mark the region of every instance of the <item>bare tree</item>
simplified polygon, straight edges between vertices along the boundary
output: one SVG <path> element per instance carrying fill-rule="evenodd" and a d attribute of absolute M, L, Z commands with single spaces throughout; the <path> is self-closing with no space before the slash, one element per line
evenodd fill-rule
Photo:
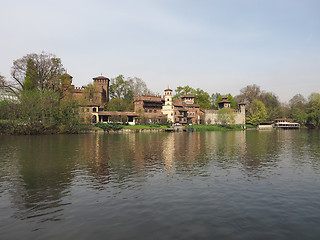
<path fill-rule="evenodd" d="M 240 91 L 240 95 L 236 96 L 236 98 L 238 102 L 242 102 L 242 101 L 246 103 L 248 108 L 250 108 L 251 103 L 256 99 L 259 99 L 259 97 L 261 93 L 260 87 L 255 84 L 251 85 L 249 85 L 244 88 L 243 87 Z"/>
<path fill-rule="evenodd" d="M 65 71 L 61 63 L 61 60 L 54 55 L 54 54 L 42 52 L 41 54 L 32 53 L 14 61 L 11 71 L 11 75 L 14 81 L 11 85 L 16 89 L 24 89 L 28 87 L 35 87 L 41 90 L 48 89 L 55 90 L 59 84 L 60 80 L 59 78 Z"/>
<path fill-rule="evenodd" d="M 129 77 L 127 80 L 127 82 L 129 86 L 132 91 L 134 96 L 147 95 L 151 95 L 153 94 L 151 90 L 149 89 L 148 88 L 145 82 L 141 79 L 137 77 L 132 77 L 134 78 Z"/>

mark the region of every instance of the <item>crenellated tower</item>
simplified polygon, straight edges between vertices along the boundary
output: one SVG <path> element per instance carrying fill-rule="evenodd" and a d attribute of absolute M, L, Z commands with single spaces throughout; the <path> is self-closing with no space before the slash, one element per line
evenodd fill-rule
<path fill-rule="evenodd" d="M 103 76 L 99 76 L 94 78 L 93 77 L 94 84 L 97 88 L 97 89 L 101 94 L 100 98 L 100 102 L 101 104 L 105 103 L 109 101 L 109 85 L 110 79 L 107 78 Z"/>

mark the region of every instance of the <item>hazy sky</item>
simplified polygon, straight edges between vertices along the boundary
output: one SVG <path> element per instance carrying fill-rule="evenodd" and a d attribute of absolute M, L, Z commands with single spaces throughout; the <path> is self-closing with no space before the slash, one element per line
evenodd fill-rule
<path fill-rule="evenodd" d="M 217 92 L 238 95 L 241 88 L 251 84 L 257 84 L 264 90 L 273 92 L 278 95 L 281 101 L 287 101 L 298 92 L 307 97 L 312 92 L 320 92 L 320 0 L 314 0 L 150 0 L 56 0 L 52 1 L 42 0 L 0 0 L 0 74 L 10 79 L 10 70 L 13 61 L 29 53 L 50 52 L 61 58 L 63 65 L 74 78 L 73 82 L 77 87 L 91 83 L 93 77 L 101 75 L 112 78 L 122 73 L 125 77 L 141 77 L 151 90 L 162 94 L 164 89 L 187 85 L 205 90 L 211 94 Z"/>

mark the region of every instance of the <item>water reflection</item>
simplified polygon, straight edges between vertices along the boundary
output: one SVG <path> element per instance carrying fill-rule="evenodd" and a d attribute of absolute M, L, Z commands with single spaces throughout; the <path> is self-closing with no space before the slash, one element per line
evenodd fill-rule
<path fill-rule="evenodd" d="M 256 182 L 266 178 L 268 183 L 283 187 L 290 186 L 291 179 L 301 182 L 312 182 L 319 174 L 320 158 L 319 131 L 253 131 L 176 133 L 92 135 L 28 136 L 0 136 L 0 210 L 6 217 L 37 223 L 30 228 L 37 230 L 45 226 L 40 223 L 51 222 L 70 222 L 70 212 L 74 213 L 80 209 L 89 209 L 99 216 L 99 203 L 108 201 L 116 210 L 118 201 L 146 198 L 162 206 L 164 199 L 169 199 L 173 196 L 182 199 L 194 199 L 201 194 L 208 195 L 212 188 L 222 202 L 236 192 L 240 181 L 244 187 L 247 181 Z M 7 229 L 13 229 L 12 220 L 0 219 L 3 223 L 0 232 L 6 232 L 10 235 Z M 185 192 L 185 187 L 192 189 L 193 193 Z M 230 192 L 222 191 L 229 188 Z M 114 203 L 111 199 L 118 199 Z M 287 186 L 281 186 L 285 182 Z M 237 194 L 245 194 L 245 191 Z M 138 201 L 134 203 L 140 206 Z M 120 214 L 120 211 L 112 214 Z M 148 205 L 146 201 L 141 202 Z"/>

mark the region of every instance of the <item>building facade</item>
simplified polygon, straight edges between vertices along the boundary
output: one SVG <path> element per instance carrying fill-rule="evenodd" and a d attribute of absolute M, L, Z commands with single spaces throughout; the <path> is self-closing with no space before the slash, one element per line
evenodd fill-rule
<path fill-rule="evenodd" d="M 163 97 L 159 96 L 143 96 L 135 97 L 134 104 L 134 111 L 141 117 L 147 118 L 147 122 L 161 121 L 159 120 L 165 118 L 167 122 L 184 125 L 189 124 L 200 124 L 200 120 L 203 113 L 200 109 L 200 105 L 195 103 L 194 102 L 195 97 L 191 95 L 185 95 L 178 99 L 174 101 L 173 99 L 172 90 L 168 88 L 164 90 L 164 94 Z"/>
<path fill-rule="evenodd" d="M 71 91 L 73 96 L 78 100 L 82 100 L 86 103 L 90 104 L 94 104 L 103 105 L 109 101 L 109 85 L 110 79 L 103 76 L 99 76 L 94 78 L 93 79 L 93 86 L 96 88 L 91 90 L 84 88 L 86 87 L 74 87 L 74 85 L 71 85 L 72 87 Z M 72 76 L 70 76 L 71 78 L 72 80 Z"/>

